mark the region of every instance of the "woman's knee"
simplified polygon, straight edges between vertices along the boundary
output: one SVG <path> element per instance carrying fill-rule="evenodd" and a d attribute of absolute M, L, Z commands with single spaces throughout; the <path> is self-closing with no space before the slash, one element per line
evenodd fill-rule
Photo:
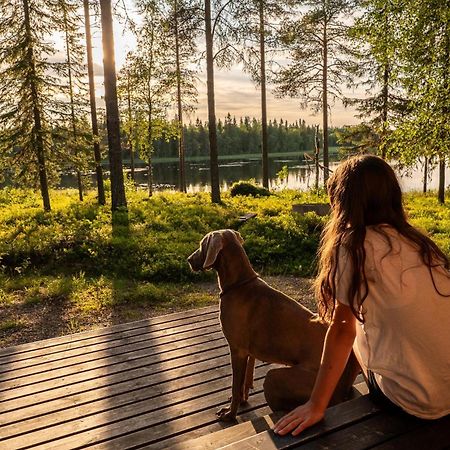
<path fill-rule="evenodd" d="M 270 408 L 275 411 L 280 409 L 281 402 L 280 391 L 280 380 L 278 379 L 277 372 L 281 369 L 272 369 L 267 372 L 263 385 L 264 394 L 267 402 Z"/>
<path fill-rule="evenodd" d="M 298 366 L 273 369 L 267 372 L 263 386 L 266 400 L 271 409 L 275 411 L 285 411 L 293 408 L 307 401 L 310 395 L 315 378 L 315 372 L 306 370 Z"/>

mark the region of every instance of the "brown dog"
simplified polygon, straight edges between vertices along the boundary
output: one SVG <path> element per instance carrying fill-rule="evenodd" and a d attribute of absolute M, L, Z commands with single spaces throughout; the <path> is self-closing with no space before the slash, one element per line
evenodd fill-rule
<path fill-rule="evenodd" d="M 253 375 L 255 359 L 271 363 L 277 363 L 289 366 L 268 371 L 264 384 L 264 392 L 269 405 L 274 410 L 287 410 L 299 405 L 309 398 L 320 363 L 323 344 L 327 326 L 315 320 L 314 314 L 291 298 L 270 286 L 261 279 L 253 269 L 242 246 L 243 240 L 238 232 L 231 230 L 220 230 L 209 233 L 202 239 L 199 249 L 189 256 L 188 261 L 193 271 L 213 269 L 217 270 L 220 292 L 220 319 L 223 331 L 230 348 L 232 368 L 232 390 L 231 405 L 216 412 L 220 420 L 235 420 L 239 405 L 248 400 L 249 391 L 253 386 Z M 332 403 L 343 401 L 348 394 L 359 370 L 356 360 L 352 354 L 332 399 Z"/>

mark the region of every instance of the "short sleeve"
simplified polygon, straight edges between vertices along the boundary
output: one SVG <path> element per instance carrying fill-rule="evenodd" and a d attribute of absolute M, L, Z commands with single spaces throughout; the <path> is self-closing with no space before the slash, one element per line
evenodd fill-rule
<path fill-rule="evenodd" d="M 348 297 L 353 271 L 349 253 L 342 245 L 338 250 L 337 267 L 335 282 L 336 288 L 336 299 L 341 303 L 349 306 L 349 299 Z"/>

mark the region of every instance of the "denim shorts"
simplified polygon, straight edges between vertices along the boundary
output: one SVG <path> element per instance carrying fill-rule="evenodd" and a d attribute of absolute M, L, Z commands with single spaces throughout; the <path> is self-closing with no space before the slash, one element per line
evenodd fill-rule
<path fill-rule="evenodd" d="M 378 384 L 377 384 L 374 372 L 368 369 L 367 372 L 367 377 L 366 381 L 369 389 L 369 396 L 372 401 L 378 405 L 383 407 L 392 411 L 397 411 L 402 413 L 407 414 L 403 409 L 391 401 L 382 391 Z"/>

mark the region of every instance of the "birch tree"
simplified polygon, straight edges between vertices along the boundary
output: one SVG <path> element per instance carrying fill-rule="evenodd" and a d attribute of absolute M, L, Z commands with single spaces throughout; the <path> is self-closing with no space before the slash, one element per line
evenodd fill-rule
<path fill-rule="evenodd" d="M 403 12 L 395 4 L 381 0 L 364 0 L 361 5 L 364 11 L 362 16 L 358 18 L 350 30 L 350 36 L 355 46 L 355 59 L 349 65 L 349 69 L 353 76 L 354 81 L 353 85 L 359 88 L 364 88 L 366 95 L 362 98 L 345 98 L 345 104 L 355 106 L 358 112 L 358 117 L 364 120 L 364 124 L 353 127 L 347 127 L 341 137 L 343 142 L 352 143 L 355 149 L 364 150 L 368 148 L 379 153 L 382 158 L 386 159 L 390 133 L 394 123 L 407 110 L 407 102 L 400 83 L 401 69 L 396 41 L 397 24 Z"/>
<path fill-rule="evenodd" d="M 342 87 L 349 82 L 347 62 L 353 55 L 352 49 L 348 44 L 349 13 L 353 11 L 355 1 L 350 0 L 298 0 L 295 4 L 301 7 L 299 19 L 290 19 L 285 21 L 281 30 L 280 37 L 288 55 L 290 62 L 278 72 L 275 81 L 277 86 L 276 91 L 279 96 L 299 97 L 301 101 L 300 108 L 311 108 L 315 111 L 322 113 L 324 179 L 325 184 L 329 175 L 329 151 L 328 147 L 329 109 L 332 103 L 343 98 Z"/>
<path fill-rule="evenodd" d="M 408 113 L 398 121 L 394 136 L 396 145 L 393 149 L 395 156 L 408 163 L 412 162 L 421 156 L 436 158 L 439 162 L 439 180 L 438 199 L 443 204 L 445 199 L 445 168 L 450 155 L 450 0 L 395 0 L 394 4 L 403 11 L 398 24 L 396 44 L 399 50 L 399 55 L 403 69 L 402 84 L 410 101 Z"/>
<path fill-rule="evenodd" d="M 147 186 L 149 196 L 153 195 L 153 183 L 152 156 L 154 149 L 154 141 L 164 136 L 168 138 L 172 137 L 172 127 L 167 127 L 167 110 L 170 104 L 168 82 L 167 78 L 168 43 L 164 38 L 163 19 L 161 13 L 160 5 L 154 2 L 146 2 L 141 4 L 142 24 L 135 30 L 137 38 L 137 46 L 134 52 L 128 55 L 126 66 L 122 70 L 122 91 L 128 106 L 128 92 L 133 103 L 127 114 L 130 125 L 133 129 L 132 134 L 128 126 L 131 139 L 134 139 L 135 146 L 142 149 L 140 156 L 148 163 Z"/>

